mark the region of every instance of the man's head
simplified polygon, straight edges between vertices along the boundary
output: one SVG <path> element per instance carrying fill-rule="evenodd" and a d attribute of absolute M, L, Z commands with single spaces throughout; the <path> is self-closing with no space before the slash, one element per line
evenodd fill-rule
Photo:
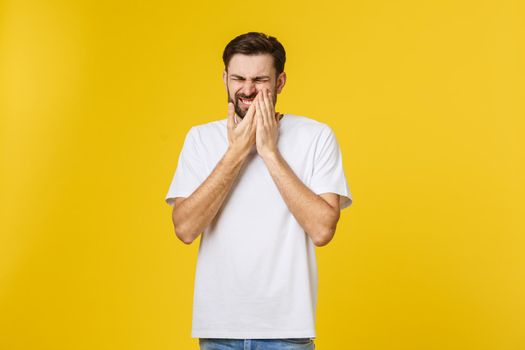
<path fill-rule="evenodd" d="M 238 36 L 228 43 L 223 53 L 223 60 L 225 67 L 223 74 L 223 80 L 226 86 L 228 97 L 228 102 L 233 102 L 235 107 L 235 111 L 238 116 L 243 118 L 248 110 L 250 102 L 256 96 L 258 92 L 264 88 L 268 88 L 272 92 L 274 107 L 277 100 L 277 94 L 280 93 L 286 82 L 286 74 L 284 70 L 286 55 L 284 48 L 280 42 L 274 37 L 258 32 L 250 32 Z"/>

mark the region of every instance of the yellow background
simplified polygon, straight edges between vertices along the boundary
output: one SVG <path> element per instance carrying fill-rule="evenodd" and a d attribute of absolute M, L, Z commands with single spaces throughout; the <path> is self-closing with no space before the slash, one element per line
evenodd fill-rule
<path fill-rule="evenodd" d="M 331 125 L 338 138 L 354 203 L 342 215 L 335 238 L 329 245 L 317 249 L 319 273 L 316 349 L 418 349 L 477 349 L 512 350 L 525 349 L 525 204 L 525 106 L 525 7 L 522 1 L 280 1 L 179 2 L 175 1 L 7 1 L 0 2 L 0 191 L 0 349 L 198 349 L 197 340 L 190 338 L 194 271 L 199 241 L 187 246 L 175 237 L 165 196 L 175 169 L 184 136 L 191 126 L 226 117 L 226 93 L 221 79 L 223 47 L 236 35 L 253 30 L 275 35 L 287 49 L 287 83 L 278 100 L 277 111 L 305 115 Z"/>

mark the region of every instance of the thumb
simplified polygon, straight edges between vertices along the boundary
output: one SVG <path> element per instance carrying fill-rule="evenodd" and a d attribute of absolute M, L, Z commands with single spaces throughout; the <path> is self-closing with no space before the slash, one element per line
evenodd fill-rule
<path fill-rule="evenodd" d="M 235 119 L 234 106 L 232 102 L 229 102 L 228 105 L 228 119 L 227 124 L 228 128 L 233 129 L 235 125 Z"/>

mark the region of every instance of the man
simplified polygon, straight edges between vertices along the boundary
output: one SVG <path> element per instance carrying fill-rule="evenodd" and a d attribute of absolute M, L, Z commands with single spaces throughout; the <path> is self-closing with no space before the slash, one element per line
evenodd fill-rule
<path fill-rule="evenodd" d="M 201 349 L 314 349 L 315 327 L 315 311 L 317 300 L 317 272 L 315 248 L 326 245 L 333 237 L 341 210 L 353 202 L 344 174 L 340 150 L 334 134 L 328 125 L 306 117 L 275 112 L 276 101 L 286 82 L 284 48 L 275 38 L 262 33 L 250 32 L 232 39 L 223 52 L 224 69 L 223 78 L 228 96 L 228 118 L 192 127 L 186 136 L 175 173 L 165 201 L 173 206 L 172 218 L 176 235 L 186 244 L 193 242 L 202 232 L 197 263 L 193 307 L 192 338 L 199 338 Z"/>

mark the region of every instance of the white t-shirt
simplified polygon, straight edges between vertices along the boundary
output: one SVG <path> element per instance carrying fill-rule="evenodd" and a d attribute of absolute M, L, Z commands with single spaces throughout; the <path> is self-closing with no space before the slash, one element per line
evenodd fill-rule
<path fill-rule="evenodd" d="M 193 305 L 192 338 L 234 338 L 238 339 L 287 338 L 315 338 L 315 316 L 317 300 L 317 272 L 315 245 L 296 220 L 288 208 L 261 157 L 253 150 L 216 217 L 201 235 L 196 270 Z M 332 130 L 328 125 L 303 116 L 285 114 L 280 122 L 278 148 L 283 157 L 300 180 L 316 194 L 332 192 L 340 195 L 341 209 L 348 207 L 353 201 L 344 174 L 340 149 Z M 165 199 L 168 204 L 173 205 L 173 197 L 189 197 L 205 180 L 225 153 L 228 147 L 227 128 L 227 118 L 192 127 L 187 133 L 174 176 Z"/>

